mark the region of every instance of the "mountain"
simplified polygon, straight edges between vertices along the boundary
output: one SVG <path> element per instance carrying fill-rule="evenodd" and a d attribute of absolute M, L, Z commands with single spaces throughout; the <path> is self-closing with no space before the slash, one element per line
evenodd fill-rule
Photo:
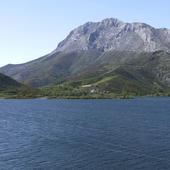
<path fill-rule="evenodd" d="M 66 39 L 62 41 L 54 51 L 42 57 L 24 64 L 12 65 L 11 64 L 0 68 L 0 72 L 11 77 L 20 82 L 36 87 L 42 87 L 57 84 L 67 84 L 66 82 L 74 84 L 79 83 L 78 88 L 82 89 L 81 87 L 85 85 L 93 87 L 99 90 L 116 85 L 117 84 L 125 83 L 129 88 L 134 84 L 137 89 L 148 91 L 151 89 L 157 89 L 161 90 L 162 88 L 170 86 L 170 29 L 157 29 L 143 23 L 125 23 L 116 19 L 106 19 L 100 22 L 89 22 L 77 28 L 70 33 Z M 123 91 L 118 84 L 114 91 L 118 90 Z M 134 81 L 129 77 L 135 77 Z M 128 73 L 129 76 L 125 77 Z M 90 88 L 89 88 L 91 90 L 95 90 Z"/>
<path fill-rule="evenodd" d="M 157 29 L 144 23 L 125 23 L 116 19 L 112 18 L 110 19 L 106 19 L 100 22 L 89 22 L 75 29 L 70 33 L 66 39 L 59 44 L 55 52 L 60 51 L 68 51 L 66 52 L 81 50 L 86 50 L 95 49 L 103 51 L 113 50 L 124 51 L 140 51 L 150 52 L 160 50 L 170 50 L 170 29 Z"/>

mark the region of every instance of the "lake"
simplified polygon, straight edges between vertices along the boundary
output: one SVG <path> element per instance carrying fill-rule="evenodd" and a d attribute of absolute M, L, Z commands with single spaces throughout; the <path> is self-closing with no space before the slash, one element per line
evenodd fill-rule
<path fill-rule="evenodd" d="M 48 100 L 44 99 L 24 100 L 0 100 L 0 169 L 5 170 L 139 170 L 161 170 L 170 169 L 170 98 L 159 97 L 161 98 L 139 98 L 131 100 Z"/>

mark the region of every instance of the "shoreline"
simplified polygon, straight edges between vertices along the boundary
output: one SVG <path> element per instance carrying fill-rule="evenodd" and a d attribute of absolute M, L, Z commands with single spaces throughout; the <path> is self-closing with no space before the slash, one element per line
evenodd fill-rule
<path fill-rule="evenodd" d="M 131 100 L 139 98 L 141 99 L 144 98 L 158 98 L 165 97 L 169 98 L 170 96 L 166 95 L 160 95 L 158 96 L 154 95 L 156 96 L 152 95 L 147 95 L 143 96 L 137 96 L 123 97 L 119 96 L 121 97 L 70 97 L 72 96 L 68 97 L 70 96 L 64 97 L 35 97 L 31 98 L 23 97 L 24 98 L 20 97 L 0 97 L 0 100 L 113 100 L 111 99 L 116 100 Z"/>

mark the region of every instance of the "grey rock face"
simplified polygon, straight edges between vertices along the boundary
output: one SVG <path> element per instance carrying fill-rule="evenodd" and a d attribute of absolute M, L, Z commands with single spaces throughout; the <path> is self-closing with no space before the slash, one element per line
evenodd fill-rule
<path fill-rule="evenodd" d="M 60 43 L 55 51 L 64 51 L 68 52 L 72 51 L 83 50 L 95 49 L 103 51 L 115 50 L 124 51 L 137 51 L 142 52 L 140 51 L 150 52 L 158 50 L 170 50 L 170 29 L 157 29 L 143 23 L 125 23 L 116 19 L 110 18 L 112 19 L 106 19 L 101 22 L 89 22 L 75 29 L 69 34 L 67 38 Z"/>

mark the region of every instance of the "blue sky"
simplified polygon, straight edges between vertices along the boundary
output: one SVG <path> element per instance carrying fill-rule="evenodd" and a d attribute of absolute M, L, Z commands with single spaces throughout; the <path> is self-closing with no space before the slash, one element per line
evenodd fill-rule
<path fill-rule="evenodd" d="M 158 27 L 165 27 L 170 28 L 170 0 L 83 0 L 85 1 L 79 0 L 2 0 L 0 3 L 0 66 L 10 63 L 20 63 L 28 61 L 37 58 L 46 54 L 50 52 L 56 48 L 58 43 L 65 38 L 72 29 L 86 22 L 91 21 L 99 21 L 105 18 L 117 18 L 123 21 L 130 22 L 145 22 L 153 26 Z"/>

